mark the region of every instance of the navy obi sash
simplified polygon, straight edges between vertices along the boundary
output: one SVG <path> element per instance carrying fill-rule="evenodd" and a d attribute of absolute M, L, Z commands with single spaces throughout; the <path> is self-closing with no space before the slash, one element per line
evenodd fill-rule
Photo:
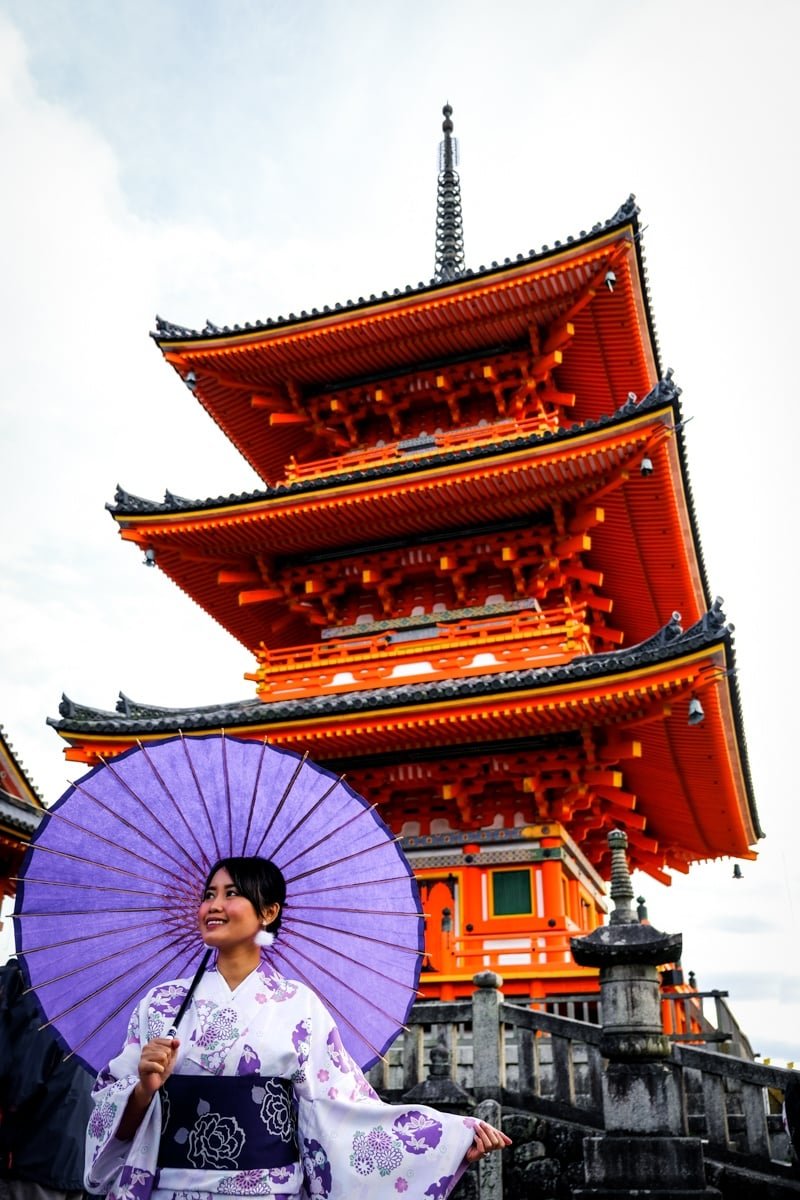
<path fill-rule="evenodd" d="M 158 1159 L 158 1167 L 228 1171 L 245 1171 L 287 1166 L 298 1161 L 292 1089 L 287 1079 L 249 1074 L 241 1076 L 171 1076 L 161 1089 L 162 1127 Z"/>

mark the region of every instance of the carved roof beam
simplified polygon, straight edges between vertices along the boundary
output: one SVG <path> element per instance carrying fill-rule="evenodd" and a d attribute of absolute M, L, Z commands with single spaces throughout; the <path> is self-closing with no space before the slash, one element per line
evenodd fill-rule
<path fill-rule="evenodd" d="M 627 240 L 618 244 L 609 255 L 604 257 L 598 270 L 587 283 L 573 303 L 560 318 L 561 323 L 570 323 L 593 301 L 597 294 L 605 292 L 606 286 L 605 282 L 608 271 L 620 265 L 631 251 L 633 246 L 632 242 Z"/>
<path fill-rule="evenodd" d="M 472 791 L 462 780 L 455 783 L 447 783 L 442 786 L 441 793 L 443 798 L 449 802 L 455 801 L 460 819 L 469 826 L 473 820 L 473 796 Z"/>

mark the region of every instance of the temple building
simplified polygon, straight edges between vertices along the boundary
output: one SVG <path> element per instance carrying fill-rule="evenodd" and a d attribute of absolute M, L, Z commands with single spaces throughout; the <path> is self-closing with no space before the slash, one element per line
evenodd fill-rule
<path fill-rule="evenodd" d="M 423 991 L 443 1000 L 471 992 L 476 970 L 499 970 L 507 995 L 544 997 L 596 988 L 596 971 L 573 962 L 568 938 L 590 932 L 604 917 L 610 829 L 626 830 L 631 865 L 663 882 L 697 862 L 727 856 L 752 859 L 760 833 L 743 736 L 731 627 L 706 580 L 688 477 L 680 390 L 661 363 L 651 310 L 636 203 L 631 196 L 611 218 L 560 242 L 473 270 L 464 267 L 463 229 L 451 110 L 447 107 L 440 160 L 435 276 L 428 282 L 262 322 L 192 330 L 159 318 L 153 338 L 165 360 L 264 482 L 258 491 L 226 498 L 148 500 L 119 489 L 110 511 L 122 537 L 241 642 L 252 693 L 237 703 L 176 710 L 121 697 L 114 713 L 64 699 L 55 725 L 71 760 L 94 764 L 137 743 L 220 730 L 309 753 L 378 805 L 417 872 L 428 922 Z"/>
<path fill-rule="evenodd" d="M 4 729 L 0 725 L 0 912 L 6 899 L 16 894 L 16 879 L 25 853 L 45 811 L 40 795 L 31 780 L 7 738 Z"/>

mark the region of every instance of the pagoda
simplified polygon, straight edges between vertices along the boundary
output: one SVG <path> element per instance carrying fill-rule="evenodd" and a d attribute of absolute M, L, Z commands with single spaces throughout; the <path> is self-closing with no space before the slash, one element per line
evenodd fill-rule
<path fill-rule="evenodd" d="M 631 865 L 664 882 L 696 862 L 726 856 L 752 859 L 760 831 L 748 770 L 730 624 L 707 586 L 688 478 L 680 390 L 660 363 L 646 280 L 638 210 L 631 196 L 611 218 L 572 238 L 472 270 L 466 268 L 452 111 L 447 106 L 440 155 L 435 276 L 428 282 L 266 321 L 192 330 L 158 318 L 154 339 L 165 360 L 262 479 L 264 488 L 241 495 L 193 500 L 171 494 L 155 502 L 119 489 L 110 510 L 122 536 L 236 638 L 247 651 L 254 694 L 240 702 L 177 710 L 136 702 L 123 694 L 113 713 L 63 699 L 55 726 L 71 760 L 93 764 L 138 742 L 218 731 L 307 752 L 373 801 L 401 840 L 419 881 L 428 921 L 422 992 L 442 1000 L 469 993 L 476 970 L 499 970 L 507 994 L 535 998 L 596 989 L 596 971 L 573 963 L 568 939 L 591 932 L 604 918 L 610 829 L 626 830 Z"/>

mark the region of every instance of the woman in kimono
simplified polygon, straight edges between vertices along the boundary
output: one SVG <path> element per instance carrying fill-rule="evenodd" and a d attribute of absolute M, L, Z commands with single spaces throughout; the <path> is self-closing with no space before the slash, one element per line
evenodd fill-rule
<path fill-rule="evenodd" d="M 217 958 L 200 977 L 176 1037 L 175 1018 L 191 987 L 188 979 L 160 984 L 144 997 L 131 1017 L 125 1047 L 98 1077 L 87 1135 L 86 1188 L 120 1200 L 205 1200 L 208 1194 L 229 1196 L 264 1195 L 311 1200 L 444 1200 L 469 1164 L 511 1143 L 505 1134 L 484 1122 L 441 1113 L 423 1106 L 390 1106 L 382 1103 L 344 1047 L 330 1014 L 311 988 L 280 975 L 261 953 L 279 931 L 286 888 L 279 868 L 262 858 L 227 858 L 212 866 L 199 908 L 199 933 Z"/>

